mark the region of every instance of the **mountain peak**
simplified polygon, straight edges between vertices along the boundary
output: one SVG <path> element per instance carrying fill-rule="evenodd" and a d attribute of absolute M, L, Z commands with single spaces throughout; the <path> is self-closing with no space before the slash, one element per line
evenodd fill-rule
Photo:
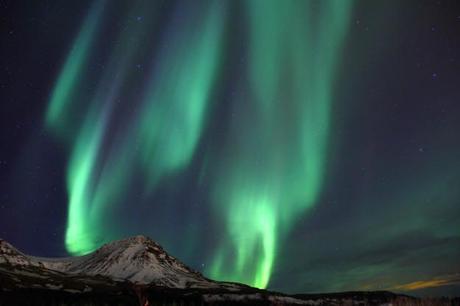
<path fill-rule="evenodd" d="M 117 248 L 123 246 L 125 247 L 130 246 L 141 245 L 146 247 L 150 247 L 156 250 L 160 251 L 160 250 L 164 252 L 163 248 L 157 243 L 149 237 L 142 235 L 139 235 L 135 236 L 129 237 L 118 240 L 116 240 L 105 244 L 99 249 L 109 248 L 113 248 L 113 247 Z"/>
<path fill-rule="evenodd" d="M 144 235 L 138 235 L 131 237 L 125 239 L 132 240 L 133 240 L 140 243 L 154 243 L 156 244 L 151 238 Z"/>
<path fill-rule="evenodd" d="M 85 260 L 81 262 L 76 262 L 67 268 L 67 272 L 85 271 L 85 273 L 93 275 L 97 274 L 109 276 L 113 278 L 127 279 L 132 282 L 145 284 L 154 283 L 161 286 L 176 287 L 188 286 L 192 283 L 201 282 L 208 282 L 201 274 L 189 268 L 170 255 L 158 244 L 148 237 L 142 235 L 138 235 L 109 243 L 104 245 L 93 253 L 85 256 Z"/>
<path fill-rule="evenodd" d="M 135 243 L 146 244 L 151 243 L 156 244 L 150 237 L 143 235 L 135 235 L 137 236 L 133 236 L 125 238 L 111 242 L 112 243 L 124 243 L 122 242 L 131 243 Z"/>

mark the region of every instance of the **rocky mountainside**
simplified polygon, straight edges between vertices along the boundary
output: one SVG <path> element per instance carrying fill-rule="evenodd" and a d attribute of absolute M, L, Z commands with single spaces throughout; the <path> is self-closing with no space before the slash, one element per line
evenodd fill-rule
<path fill-rule="evenodd" d="M 0 240 L 0 263 L 4 262 L 16 266 L 41 268 L 71 275 L 104 276 L 113 280 L 126 281 L 137 284 L 146 284 L 174 288 L 225 288 L 231 290 L 237 290 L 246 286 L 238 284 L 218 282 L 213 281 L 206 278 L 198 272 L 189 268 L 163 250 L 161 246 L 146 236 L 136 236 L 104 245 L 93 253 L 84 256 L 64 258 L 44 258 L 28 256 L 20 252 L 4 240 Z"/>
<path fill-rule="evenodd" d="M 38 265 L 34 262 L 30 260 L 30 258 L 19 251 L 6 241 L 1 239 L 0 240 L 0 264 L 4 263 L 17 266 L 33 266 Z"/>

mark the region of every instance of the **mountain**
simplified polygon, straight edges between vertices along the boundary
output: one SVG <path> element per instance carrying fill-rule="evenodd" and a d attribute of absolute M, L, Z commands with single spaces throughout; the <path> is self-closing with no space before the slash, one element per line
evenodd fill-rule
<path fill-rule="evenodd" d="M 126 280 L 138 284 L 153 284 L 170 288 L 216 288 L 222 286 L 231 289 L 237 288 L 241 285 L 218 283 L 210 280 L 206 278 L 198 272 L 191 269 L 183 264 L 175 258 L 166 253 L 161 246 L 145 236 L 136 236 L 104 245 L 96 251 L 88 255 L 74 258 L 55 259 L 32 257 L 27 257 L 33 265 L 42 266 L 48 269 L 70 274 L 99 275 L 105 276 L 117 280 Z"/>
<path fill-rule="evenodd" d="M 298 295 L 294 296 L 253 288 L 242 284 L 216 281 L 208 279 L 198 272 L 191 269 L 169 254 L 159 245 L 146 236 L 137 236 L 106 244 L 94 252 L 85 256 L 65 258 L 42 258 L 25 255 L 7 242 L 0 239 L 0 306 L 7 305 L 132 305 L 256 305 L 385 305 L 398 300 L 400 305 L 409 305 L 420 301 L 411 297 L 398 295 L 388 292 L 358 292 L 334 294 Z"/>
<path fill-rule="evenodd" d="M 84 256 L 63 258 L 47 258 L 28 256 L 19 251 L 6 241 L 0 239 L 0 263 L 6 263 L 14 266 L 39 268 L 72 275 L 103 276 L 116 281 L 128 281 L 134 284 L 146 285 L 145 284 L 171 288 L 222 288 L 230 290 L 237 290 L 249 287 L 241 284 L 218 282 L 205 278 L 202 274 L 188 267 L 169 254 L 158 244 L 146 236 L 136 236 L 129 238 L 112 242 L 104 245 L 94 252 Z"/>

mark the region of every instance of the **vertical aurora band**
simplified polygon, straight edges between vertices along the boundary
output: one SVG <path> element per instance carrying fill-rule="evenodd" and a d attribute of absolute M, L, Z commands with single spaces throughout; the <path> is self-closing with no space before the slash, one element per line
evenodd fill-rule
<path fill-rule="evenodd" d="M 45 123 L 51 129 L 55 130 L 58 134 L 62 133 L 69 119 L 67 116 L 71 108 L 76 107 L 70 104 L 75 101 L 73 100 L 76 95 L 77 86 L 82 77 L 84 77 L 84 69 L 87 64 L 89 54 L 96 36 L 102 15 L 102 11 L 105 5 L 105 0 L 99 0 L 92 6 L 74 43 L 65 62 L 59 77 L 54 87 L 45 116 Z"/>
<path fill-rule="evenodd" d="M 225 162 L 219 161 L 216 183 L 215 200 L 224 223 L 226 235 L 209 270 L 210 275 L 215 278 L 244 282 L 262 288 L 267 287 L 280 241 L 295 221 L 297 216 L 315 204 L 320 191 L 325 171 L 326 147 L 330 135 L 329 124 L 333 85 L 337 63 L 340 58 L 341 47 L 350 16 L 351 2 L 342 0 L 322 1 L 299 1 L 253 0 L 244 2 L 247 8 L 249 23 L 249 46 L 246 83 L 240 84 L 241 91 L 251 93 L 234 99 L 234 113 Z"/>
<path fill-rule="evenodd" d="M 231 34 L 232 20 L 227 20 L 227 8 L 237 4 L 233 1 L 187 1 L 177 3 L 159 34 L 155 25 L 162 3 L 154 1 L 135 1 L 123 20 L 117 37 L 110 49 L 103 73 L 94 74 L 91 65 L 103 35 L 105 11 L 111 3 L 100 0 L 91 7 L 73 44 L 52 92 L 45 116 L 45 126 L 67 144 L 69 155 L 66 181 L 69 201 L 66 246 L 71 254 L 86 254 L 107 241 L 124 235 L 123 223 L 114 221 L 117 209 L 123 206 L 128 199 L 132 182 L 140 182 L 145 202 L 149 204 L 148 195 L 156 190 L 163 178 L 181 174 L 189 166 L 200 143 L 212 104 L 214 89 L 226 87 L 217 83 L 219 72 L 224 71 L 225 36 Z M 233 113 L 222 156 L 212 156 L 207 164 L 214 176 L 209 192 L 213 203 L 209 207 L 222 222 L 219 245 L 211 255 L 211 264 L 207 272 L 214 278 L 244 282 L 263 289 L 269 282 L 280 242 L 296 221 L 296 217 L 315 204 L 321 190 L 325 169 L 327 144 L 330 137 L 330 113 L 335 72 L 350 15 L 351 0 L 305 1 L 249 0 L 240 2 L 247 27 L 247 61 L 235 86 L 240 89 L 231 102 Z M 139 62 L 143 61 L 146 77 L 139 78 Z"/>
<path fill-rule="evenodd" d="M 66 241 L 67 250 L 73 254 L 84 254 L 92 251 L 105 242 L 115 238 L 123 232 L 110 217 L 110 212 L 123 203 L 131 181 L 140 171 L 145 177 L 145 191 L 154 190 L 161 176 L 177 171 L 186 166 L 193 155 L 205 121 L 205 116 L 220 53 L 224 16 L 224 4 L 198 5 L 192 3 L 181 5 L 167 28 L 168 33 L 158 41 L 160 52 L 152 52 L 153 62 L 149 79 L 141 87 L 145 88 L 145 93 L 133 101 L 129 101 L 138 111 L 131 117 L 125 116 L 123 129 L 113 129 L 119 122 L 120 113 L 116 113 L 117 105 L 124 93 L 132 91 L 126 87 L 138 66 L 136 61 L 145 48 L 143 44 L 155 35 L 150 22 L 134 22 L 141 20 L 140 16 L 156 10 L 159 3 L 137 1 L 126 18 L 126 23 L 105 66 L 105 71 L 98 79 L 96 89 L 83 95 L 75 91 L 81 81 L 90 77 L 87 67 L 93 42 L 97 39 L 98 21 L 106 3 L 100 1 L 91 9 L 73 46 L 54 88 L 45 118 L 47 127 L 59 135 L 60 129 L 70 129 L 74 132 L 65 134 L 71 151 L 67 173 L 67 186 L 69 201 Z M 72 111 L 79 109 L 83 114 L 84 121 L 72 120 Z M 145 19 L 152 21 L 156 15 L 151 13 Z M 186 16 L 182 16 L 183 11 L 189 12 Z"/>

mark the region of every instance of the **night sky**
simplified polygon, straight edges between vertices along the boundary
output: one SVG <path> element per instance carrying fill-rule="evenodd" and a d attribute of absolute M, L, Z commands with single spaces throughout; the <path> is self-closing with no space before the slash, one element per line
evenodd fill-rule
<path fill-rule="evenodd" d="M 27 253 L 42 256 L 83 255 L 112 240 L 139 234 L 148 235 L 185 263 L 214 279 L 243 282 L 253 286 L 289 292 L 325 292 L 351 290 L 393 290 L 418 295 L 460 294 L 460 1 L 341 0 L 115 1 L 4 1 L 0 2 L 0 236 Z"/>

